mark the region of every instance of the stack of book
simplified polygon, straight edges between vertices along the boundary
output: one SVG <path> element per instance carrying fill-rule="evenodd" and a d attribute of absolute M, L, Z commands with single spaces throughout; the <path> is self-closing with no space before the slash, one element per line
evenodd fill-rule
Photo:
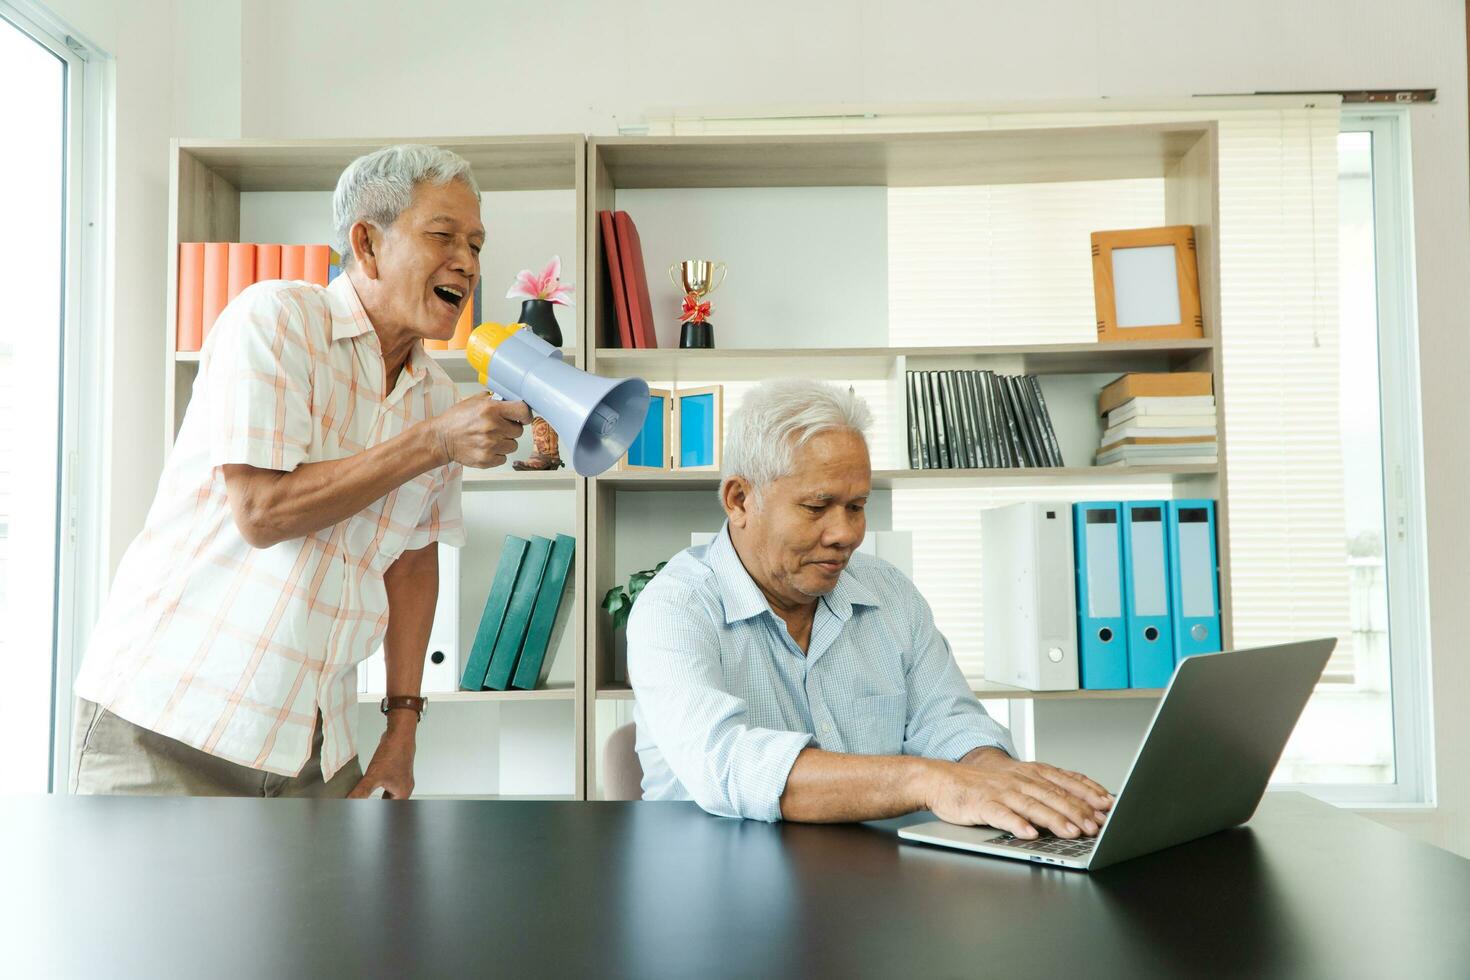
<path fill-rule="evenodd" d="M 570 605 L 565 599 L 575 548 L 575 539 L 558 533 L 554 541 L 535 535 L 528 540 L 510 534 L 506 537 L 501 557 L 460 683 L 462 690 L 531 690 L 541 685 L 549 665 L 547 654 L 564 628 Z"/>
<path fill-rule="evenodd" d="M 987 370 L 907 371 L 908 444 L 911 469 L 1035 467 L 1058 467 L 1065 465 L 1039 382 L 1035 375 L 1005 376 Z"/>
<path fill-rule="evenodd" d="M 655 326 L 640 239 L 635 225 L 626 211 L 598 211 L 601 247 L 603 295 L 610 300 L 603 304 L 602 334 L 605 346 L 625 349 L 658 347 Z"/>
<path fill-rule="evenodd" d="M 256 282 L 279 279 L 310 282 L 325 286 L 340 273 L 341 257 L 327 245 L 293 245 L 217 242 L 187 242 L 179 244 L 176 349 L 180 351 L 199 351 L 220 312 L 243 290 Z"/>
<path fill-rule="evenodd" d="M 1099 394 L 1098 413 L 1107 419 L 1096 461 L 1101 466 L 1212 464 L 1217 462 L 1217 423 L 1211 376 L 1208 372 L 1129 373 L 1111 383 Z"/>

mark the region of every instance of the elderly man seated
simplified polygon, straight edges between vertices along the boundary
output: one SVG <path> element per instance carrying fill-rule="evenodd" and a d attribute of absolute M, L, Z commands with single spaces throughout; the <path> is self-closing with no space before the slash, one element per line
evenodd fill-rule
<path fill-rule="evenodd" d="M 921 594 L 905 576 L 886 562 L 856 551 L 864 536 L 871 472 L 865 434 L 872 415 L 859 397 L 825 383 L 788 379 L 752 389 L 730 421 L 720 493 L 728 521 L 712 544 L 678 554 L 639 596 L 628 624 L 628 669 L 636 695 L 637 750 L 643 766 L 645 799 L 692 799 L 710 813 L 765 820 L 848 821 L 886 818 L 924 808 L 955 824 L 986 824 L 1028 838 L 1043 828 L 1065 838 L 1098 834 L 1113 797 L 1084 775 L 1017 759 L 1008 731 L 989 717 L 967 685 Z"/>

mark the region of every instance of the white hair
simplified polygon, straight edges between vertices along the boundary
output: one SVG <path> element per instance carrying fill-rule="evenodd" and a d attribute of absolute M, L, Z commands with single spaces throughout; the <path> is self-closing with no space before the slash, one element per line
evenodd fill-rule
<path fill-rule="evenodd" d="M 818 381 L 792 378 L 764 382 L 749 391 L 730 419 L 724 448 L 721 484 L 735 475 L 749 481 L 757 504 L 762 488 L 794 471 L 796 451 L 814 436 L 832 430 L 848 430 L 865 439 L 873 417 L 864 400 L 848 389 Z"/>
<path fill-rule="evenodd" d="M 335 227 L 335 247 L 341 256 L 344 266 L 352 261 L 350 231 L 355 223 L 365 221 L 381 229 L 387 229 L 411 203 L 416 184 L 425 181 L 436 184 L 445 184 L 452 180 L 463 181 L 479 201 L 480 193 L 470 163 L 454 152 L 427 144 L 400 144 L 386 147 L 357 158 L 341 174 L 333 196 L 333 212 Z"/>

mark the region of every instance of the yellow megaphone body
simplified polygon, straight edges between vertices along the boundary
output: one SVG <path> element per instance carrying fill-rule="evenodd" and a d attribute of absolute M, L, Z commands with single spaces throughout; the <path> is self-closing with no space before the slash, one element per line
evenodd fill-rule
<path fill-rule="evenodd" d="M 599 475 L 621 458 L 642 428 L 649 406 L 648 384 L 642 379 L 608 379 L 586 373 L 564 362 L 560 352 L 521 324 L 484 323 L 474 329 L 467 342 L 466 358 L 478 376 L 479 383 L 505 399 L 525 401 L 535 413 L 545 418 L 561 439 L 564 454 L 569 446 L 571 466 L 578 474 L 589 477 Z"/>

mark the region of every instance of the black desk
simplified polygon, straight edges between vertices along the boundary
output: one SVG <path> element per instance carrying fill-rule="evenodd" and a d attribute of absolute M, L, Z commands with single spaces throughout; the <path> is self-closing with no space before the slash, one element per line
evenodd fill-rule
<path fill-rule="evenodd" d="M 897 823 L 837 826 L 769 825 L 708 817 L 689 804 L 476 802 L 274 801 L 54 797 L 0 801 L 0 973 L 6 976 L 169 977 L 501 976 L 718 977 L 1456 977 L 1470 977 L 1470 862 L 1298 795 L 1269 796 L 1250 826 L 1089 875 L 901 843 L 892 832 Z"/>

